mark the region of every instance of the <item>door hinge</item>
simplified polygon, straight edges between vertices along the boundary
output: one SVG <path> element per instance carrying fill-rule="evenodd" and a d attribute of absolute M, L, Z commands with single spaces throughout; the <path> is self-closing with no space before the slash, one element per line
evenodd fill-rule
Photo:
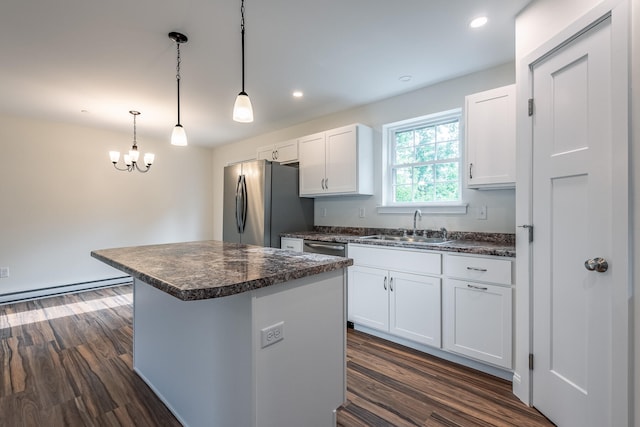
<path fill-rule="evenodd" d="M 529 354 L 529 370 L 533 370 L 534 368 L 534 356 L 533 354 Z"/>
<path fill-rule="evenodd" d="M 528 116 L 533 116 L 534 109 L 534 105 L 533 98 L 529 98 L 528 101 Z"/>

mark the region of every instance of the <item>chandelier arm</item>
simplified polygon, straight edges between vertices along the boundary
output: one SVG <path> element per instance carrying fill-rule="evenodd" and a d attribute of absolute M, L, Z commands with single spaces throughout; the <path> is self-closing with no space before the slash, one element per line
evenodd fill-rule
<path fill-rule="evenodd" d="M 142 173 L 146 173 L 150 170 L 151 166 L 152 165 L 149 165 L 145 168 L 147 169 L 141 169 L 136 162 L 133 162 L 132 167 L 134 166 L 138 171 Z"/>
<path fill-rule="evenodd" d="M 113 163 L 113 164 L 115 168 L 116 169 L 120 171 L 129 171 L 129 172 L 131 171 L 130 167 L 122 168 L 118 167 L 116 163 Z"/>

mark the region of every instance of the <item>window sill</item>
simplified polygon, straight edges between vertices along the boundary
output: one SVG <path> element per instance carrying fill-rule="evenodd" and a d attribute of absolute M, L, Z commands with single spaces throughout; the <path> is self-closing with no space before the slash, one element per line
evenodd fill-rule
<path fill-rule="evenodd" d="M 413 214 L 418 209 L 424 214 L 452 214 L 465 215 L 467 212 L 468 203 L 442 203 L 444 204 L 421 205 L 417 204 L 413 205 L 400 205 L 378 206 L 377 211 L 378 214 Z"/>

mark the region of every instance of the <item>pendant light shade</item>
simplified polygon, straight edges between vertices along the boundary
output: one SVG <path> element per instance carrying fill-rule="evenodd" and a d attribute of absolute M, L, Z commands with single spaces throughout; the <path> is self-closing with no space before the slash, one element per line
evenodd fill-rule
<path fill-rule="evenodd" d="M 244 123 L 249 123 L 253 122 L 253 109 L 248 95 L 245 91 L 245 32 L 244 11 L 245 9 L 244 4 L 244 0 L 241 0 L 241 35 L 242 57 L 242 90 L 238 95 L 234 104 L 233 115 L 233 121 Z"/>
<path fill-rule="evenodd" d="M 237 97 L 234 105 L 233 114 L 233 120 L 237 122 L 246 123 L 253 122 L 253 112 L 251 102 L 249 97 L 243 90 Z"/>
<path fill-rule="evenodd" d="M 186 133 L 183 126 L 180 124 L 176 124 L 172 131 L 171 140 L 171 144 L 177 146 L 187 146 L 188 142 Z"/>
<path fill-rule="evenodd" d="M 176 32 L 170 32 L 168 35 L 172 40 L 176 42 L 177 52 L 176 80 L 177 84 L 177 123 L 172 131 L 171 142 L 172 145 L 181 146 L 187 146 L 187 138 L 185 130 L 180 122 L 180 80 L 181 82 L 180 69 L 181 60 L 180 53 L 180 44 L 188 42 L 188 38 L 183 34 Z"/>

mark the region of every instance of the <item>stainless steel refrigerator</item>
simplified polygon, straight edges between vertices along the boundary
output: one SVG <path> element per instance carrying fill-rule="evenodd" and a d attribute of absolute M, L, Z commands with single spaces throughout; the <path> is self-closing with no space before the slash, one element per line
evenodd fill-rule
<path fill-rule="evenodd" d="M 298 188 L 298 168 L 264 160 L 255 160 L 229 165 L 224 170 L 223 241 L 280 248 L 280 233 L 287 232 L 311 230 L 313 228 L 314 212 L 313 199 L 300 198 Z"/>

